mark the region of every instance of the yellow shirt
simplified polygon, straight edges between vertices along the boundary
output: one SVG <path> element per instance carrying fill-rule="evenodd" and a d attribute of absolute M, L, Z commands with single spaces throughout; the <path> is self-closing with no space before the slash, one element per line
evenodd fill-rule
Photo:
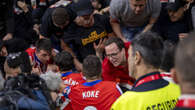
<path fill-rule="evenodd" d="M 168 85 L 162 88 L 158 89 L 153 89 L 155 90 L 141 92 L 129 91 L 125 93 L 112 105 L 111 110 L 172 110 L 175 106 L 178 99 L 180 95 L 180 89 L 178 85 L 171 83 L 168 84 Z"/>

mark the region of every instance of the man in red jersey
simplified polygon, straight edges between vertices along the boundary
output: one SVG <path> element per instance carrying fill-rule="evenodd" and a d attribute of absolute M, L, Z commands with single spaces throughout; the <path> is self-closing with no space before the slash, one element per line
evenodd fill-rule
<path fill-rule="evenodd" d="M 26 51 L 28 54 L 30 58 L 31 62 L 31 63 L 33 67 L 34 72 L 39 73 L 37 74 L 44 73 L 45 73 L 47 69 L 48 64 L 52 63 L 51 62 L 50 57 L 51 59 L 52 48 L 51 41 L 47 39 L 41 39 L 37 41 L 35 47 L 28 48 Z"/>
<path fill-rule="evenodd" d="M 63 88 L 67 87 L 68 86 L 72 86 L 84 83 L 85 81 L 85 79 L 81 73 L 75 73 L 72 71 L 74 63 L 74 59 L 70 53 L 66 51 L 62 51 L 62 52 L 57 54 L 54 58 L 54 62 L 57 66 L 61 74 L 61 78 L 63 82 Z M 59 94 L 61 101 L 62 99 L 62 104 L 60 104 L 61 109 L 66 110 L 70 110 L 72 109 L 71 104 L 67 104 L 68 101 L 66 100 L 65 99 L 63 95 L 61 94 Z"/>
<path fill-rule="evenodd" d="M 56 55 L 54 59 L 54 62 L 58 67 L 61 74 L 61 78 L 62 78 L 64 84 L 67 86 L 77 85 L 82 83 L 85 82 L 84 78 L 81 73 L 75 73 L 72 71 L 74 63 L 72 55 L 66 51 L 62 51 L 62 52 Z"/>
<path fill-rule="evenodd" d="M 105 52 L 106 56 L 103 61 L 102 63 L 103 73 L 102 71 L 102 76 L 103 80 L 108 81 L 110 81 L 119 82 L 120 86 L 124 87 L 124 89 L 122 88 L 125 92 L 127 87 L 127 89 L 131 89 L 131 85 L 134 83 L 134 79 L 129 76 L 128 73 L 129 73 L 128 68 L 128 61 L 127 63 L 128 55 L 128 49 L 130 45 L 130 42 L 124 43 L 120 38 L 116 37 L 110 37 L 105 41 L 103 45 L 105 46 Z M 101 53 L 99 53 L 97 54 L 101 55 Z M 97 53 L 98 51 L 96 51 L 96 55 Z M 97 50 L 97 48 L 95 49 Z"/>
<path fill-rule="evenodd" d="M 110 108 L 113 103 L 121 94 L 122 93 L 121 90 L 117 84 L 113 82 L 107 81 L 102 81 L 101 78 L 101 69 L 102 71 L 101 65 L 102 67 L 100 60 L 97 56 L 92 55 L 88 55 L 84 60 L 83 65 L 83 73 L 82 73 L 86 78 L 86 82 L 80 85 L 69 87 L 66 88 L 63 93 L 65 97 L 69 99 L 71 101 L 72 107 L 75 110 L 101 110 L 110 110 Z"/>

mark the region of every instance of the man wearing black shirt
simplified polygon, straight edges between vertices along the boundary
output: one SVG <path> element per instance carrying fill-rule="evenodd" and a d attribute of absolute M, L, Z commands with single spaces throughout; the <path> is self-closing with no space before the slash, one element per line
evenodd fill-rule
<path fill-rule="evenodd" d="M 73 3 L 67 3 L 67 6 L 62 6 L 50 8 L 47 9 L 43 17 L 42 18 L 42 23 L 40 29 L 40 38 L 50 38 L 52 42 L 56 49 L 60 49 L 59 42 L 60 44 L 60 39 L 63 35 L 65 29 L 68 25 L 69 23 L 73 21 L 76 16 L 76 15 L 73 11 L 72 7 Z"/>
<path fill-rule="evenodd" d="M 91 3 L 90 0 L 78 0 L 80 1 L 76 3 L 75 7 L 77 15 L 76 22 L 77 23 L 72 23 L 65 32 L 64 35 L 63 39 L 65 43 L 66 43 L 72 48 L 76 55 L 79 59 L 81 61 L 87 56 L 91 54 L 95 54 L 95 51 L 93 45 L 95 43 L 97 44 L 101 38 L 102 39 L 103 39 L 107 37 L 112 36 L 112 29 L 109 23 L 109 18 L 105 16 L 96 14 L 93 14 L 94 9 L 93 8 Z"/>
<path fill-rule="evenodd" d="M 25 40 L 29 45 L 32 44 L 34 44 L 39 38 L 39 31 L 34 28 L 35 27 L 32 16 L 32 8 L 30 2 L 29 4 L 29 0 L 13 0 L 15 1 L 14 4 L 14 18 L 15 24 L 14 37 L 17 38 Z"/>

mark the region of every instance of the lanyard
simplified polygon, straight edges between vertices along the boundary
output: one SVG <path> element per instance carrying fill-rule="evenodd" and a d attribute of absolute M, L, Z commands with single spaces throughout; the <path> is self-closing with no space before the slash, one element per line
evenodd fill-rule
<path fill-rule="evenodd" d="M 144 83 L 149 82 L 155 80 L 161 79 L 161 78 L 160 74 L 153 74 L 155 75 L 151 75 L 144 78 L 138 81 L 136 85 L 134 86 L 136 87 Z"/>
<path fill-rule="evenodd" d="M 176 107 L 180 107 L 191 108 L 195 108 L 195 99 L 180 99 L 177 104 Z"/>
<path fill-rule="evenodd" d="M 163 77 L 170 77 L 171 79 L 171 74 L 169 74 L 161 73 L 160 76 Z"/>

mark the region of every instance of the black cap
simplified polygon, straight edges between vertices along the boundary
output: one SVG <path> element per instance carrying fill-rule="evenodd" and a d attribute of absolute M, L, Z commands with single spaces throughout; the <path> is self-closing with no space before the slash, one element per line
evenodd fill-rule
<path fill-rule="evenodd" d="M 90 15 L 92 12 L 93 14 L 94 9 L 92 5 L 90 0 L 79 0 L 76 4 L 75 8 L 76 10 L 77 16 Z"/>
<path fill-rule="evenodd" d="M 183 6 L 180 0 L 176 0 L 173 2 L 169 2 L 166 7 L 167 10 L 174 11 L 174 12 L 178 10 L 179 8 Z"/>

